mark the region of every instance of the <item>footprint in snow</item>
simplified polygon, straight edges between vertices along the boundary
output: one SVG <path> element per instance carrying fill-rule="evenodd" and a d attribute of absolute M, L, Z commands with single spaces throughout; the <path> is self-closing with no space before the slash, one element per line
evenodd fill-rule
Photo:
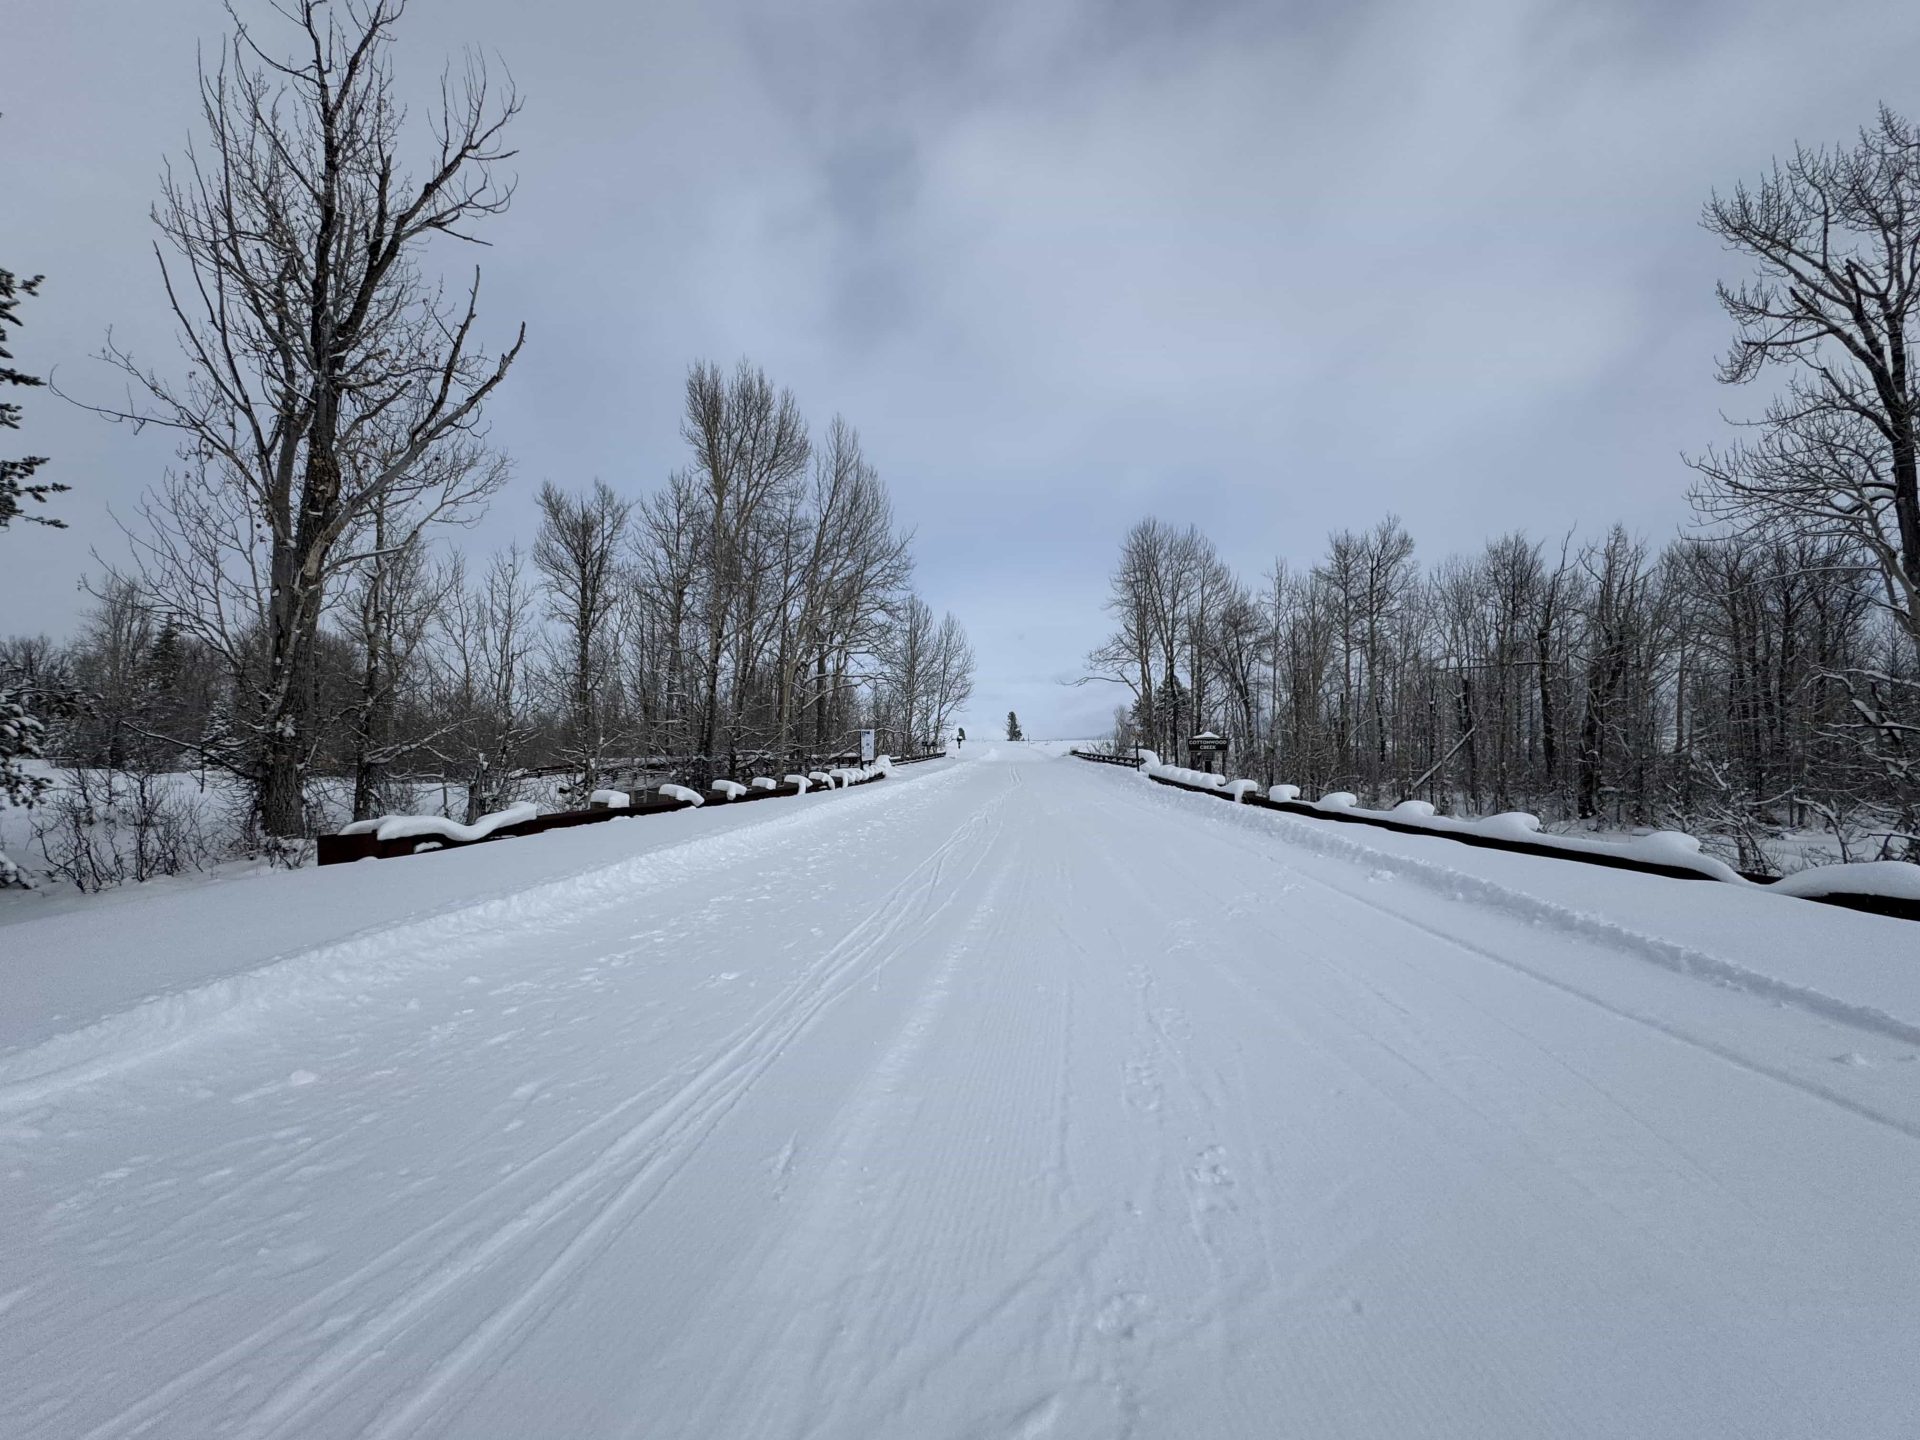
<path fill-rule="evenodd" d="M 1120 1292 L 1109 1297 L 1100 1307 L 1094 1317 L 1094 1328 L 1101 1335 L 1120 1340 L 1130 1340 L 1150 1313 L 1152 1305 L 1145 1295 L 1135 1292 Z"/>
<path fill-rule="evenodd" d="M 1225 1151 L 1217 1146 L 1203 1151 L 1188 1170 L 1188 1178 L 1197 1185 L 1220 1189 L 1231 1188 L 1234 1183 L 1233 1175 L 1225 1162 Z"/>

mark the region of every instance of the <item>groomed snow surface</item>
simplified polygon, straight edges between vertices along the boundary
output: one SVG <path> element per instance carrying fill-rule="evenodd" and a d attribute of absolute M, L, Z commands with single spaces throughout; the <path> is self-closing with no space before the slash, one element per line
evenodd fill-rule
<path fill-rule="evenodd" d="M 1032 747 L 1007 745 L 805 802 L 696 809 L 436 854 L 256 879 L 0 927 L 0 1435 L 11 1437 L 1473 1437 L 1910 1437 L 1920 1399 L 1920 927 L 1750 890 L 1609 871 L 1226 805 Z"/>

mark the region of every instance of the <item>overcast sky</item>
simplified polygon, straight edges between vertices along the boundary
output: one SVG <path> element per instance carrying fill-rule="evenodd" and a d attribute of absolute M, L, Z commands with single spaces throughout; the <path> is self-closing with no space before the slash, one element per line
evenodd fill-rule
<path fill-rule="evenodd" d="M 484 549 L 529 536 L 539 481 L 646 491 L 684 459 L 676 414 L 688 362 L 752 357 L 821 424 L 837 410 L 857 426 L 916 538 L 919 589 L 966 624 L 981 658 L 971 724 L 1018 709 L 1031 735 L 1102 730 L 1116 693 L 1061 687 L 1104 631 L 1105 576 L 1125 528 L 1145 514 L 1197 521 L 1249 576 L 1278 556 L 1309 565 L 1331 532 L 1399 512 L 1430 561 L 1517 526 L 1542 536 L 1621 521 L 1658 540 L 1688 521 L 1681 452 L 1720 438 L 1722 411 L 1751 412 L 1761 396 L 1715 386 L 1711 369 L 1728 333 L 1711 288 L 1732 263 L 1696 225 L 1700 202 L 1793 145 L 1846 139 L 1881 100 L 1920 111 L 1920 5 L 1834 0 L 1231 4 L 1168 0 L 656 4 L 640 0 L 412 0 L 395 57 L 403 84 L 431 82 L 448 53 L 476 44 L 510 69 L 524 96 L 515 208 L 485 230 L 483 320 L 497 342 L 524 318 L 529 344 L 490 414 L 518 478 L 468 542 Z M 55 0 L 9 13 L 0 104 L 0 264 L 48 278 L 15 340 L 17 361 L 83 396 L 115 397 L 113 374 L 90 359 L 108 330 L 144 358 L 171 363 L 146 220 L 161 163 L 193 134 L 195 47 L 223 29 L 216 0 Z M 92 551 L 119 553 L 113 521 L 169 463 L 167 436 L 116 429 L 34 391 L 20 448 L 51 453 L 68 532 L 11 529 L 0 537 L 0 631 L 70 631 Z"/>

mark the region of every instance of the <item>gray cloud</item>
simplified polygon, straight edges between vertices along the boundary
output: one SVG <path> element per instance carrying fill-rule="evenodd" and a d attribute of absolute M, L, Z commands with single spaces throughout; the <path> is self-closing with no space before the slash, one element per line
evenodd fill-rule
<path fill-rule="evenodd" d="M 1710 380 L 1725 332 L 1710 291 L 1724 261 L 1693 223 L 1701 200 L 1793 144 L 1845 137 L 1882 97 L 1912 110 L 1920 11 L 1897 4 L 1232 4 L 737 4 L 691 7 L 414 0 L 398 62 L 416 85 L 465 42 L 504 58 L 526 95 L 518 202 L 480 254 L 494 335 L 526 318 L 530 345 L 492 416 L 521 480 L 470 540 L 493 546 L 526 531 L 537 479 L 649 487 L 681 459 L 675 411 L 687 361 L 752 355 L 822 420 L 838 409 L 859 425 L 918 538 L 922 590 L 968 623 L 982 660 L 976 723 L 1017 707 L 1035 734 L 1096 729 L 1115 697 L 1058 685 L 1104 628 L 1098 608 L 1114 541 L 1139 513 L 1194 518 L 1246 569 L 1314 559 L 1328 531 L 1399 511 L 1430 557 L 1520 525 L 1544 535 L 1621 520 L 1657 535 L 1686 520 L 1680 451 L 1716 437 L 1718 409 L 1752 407 Z M 167 355 L 144 218 L 160 163 L 190 133 L 194 44 L 220 28 L 212 0 L 71 0 L 21 17 L 0 125 L 8 265 L 49 272 L 18 351 L 76 391 L 100 394 L 111 378 L 84 359 L 108 328 L 156 359 Z M 0 628 L 61 630 L 77 611 L 73 578 L 168 457 L 165 438 L 111 429 L 44 397 L 30 399 L 28 446 L 54 455 L 72 532 L 5 540 Z"/>

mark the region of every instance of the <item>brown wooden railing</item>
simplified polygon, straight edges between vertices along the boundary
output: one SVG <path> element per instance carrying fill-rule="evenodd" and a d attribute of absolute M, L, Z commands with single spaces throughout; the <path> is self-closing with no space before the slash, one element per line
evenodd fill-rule
<path fill-rule="evenodd" d="M 483 837 L 469 840 L 435 835 L 406 835 L 381 841 L 373 831 L 319 836 L 316 863 L 323 866 L 369 859 L 385 859 L 535 835 L 551 831 L 627 818 L 653 816 L 695 808 L 695 803 L 654 793 L 636 798 L 629 806 L 618 808 L 598 806 L 583 810 L 559 811 L 500 826 Z M 729 799 L 712 792 L 703 797 L 706 805 L 736 805 L 776 798 L 830 793 L 830 787 L 819 785 L 806 788 L 784 782 L 772 788 L 752 787 Z M 850 783 L 869 784 L 885 778 L 883 773 Z"/>
<path fill-rule="evenodd" d="M 1240 796 L 1228 789 L 1189 785 L 1175 779 L 1149 774 L 1155 783 L 1193 793 L 1302 818 L 1373 827 L 1401 834 L 1538 857 L 1691 881 L 1718 881 L 1720 877 L 1683 866 L 1666 864 L 1638 856 L 1566 848 L 1543 843 L 1465 830 L 1439 830 L 1383 815 L 1338 808 L 1324 808 L 1303 800 L 1276 801 L 1253 791 Z M 1797 898 L 1891 918 L 1920 921 L 1920 901 L 1905 897 L 1841 891 Z M 1762 886 L 1774 884 L 1780 877 L 1743 873 L 1741 878 Z M 1074 751 L 1079 758 L 1111 763 L 1127 762 L 1089 752 Z"/>

